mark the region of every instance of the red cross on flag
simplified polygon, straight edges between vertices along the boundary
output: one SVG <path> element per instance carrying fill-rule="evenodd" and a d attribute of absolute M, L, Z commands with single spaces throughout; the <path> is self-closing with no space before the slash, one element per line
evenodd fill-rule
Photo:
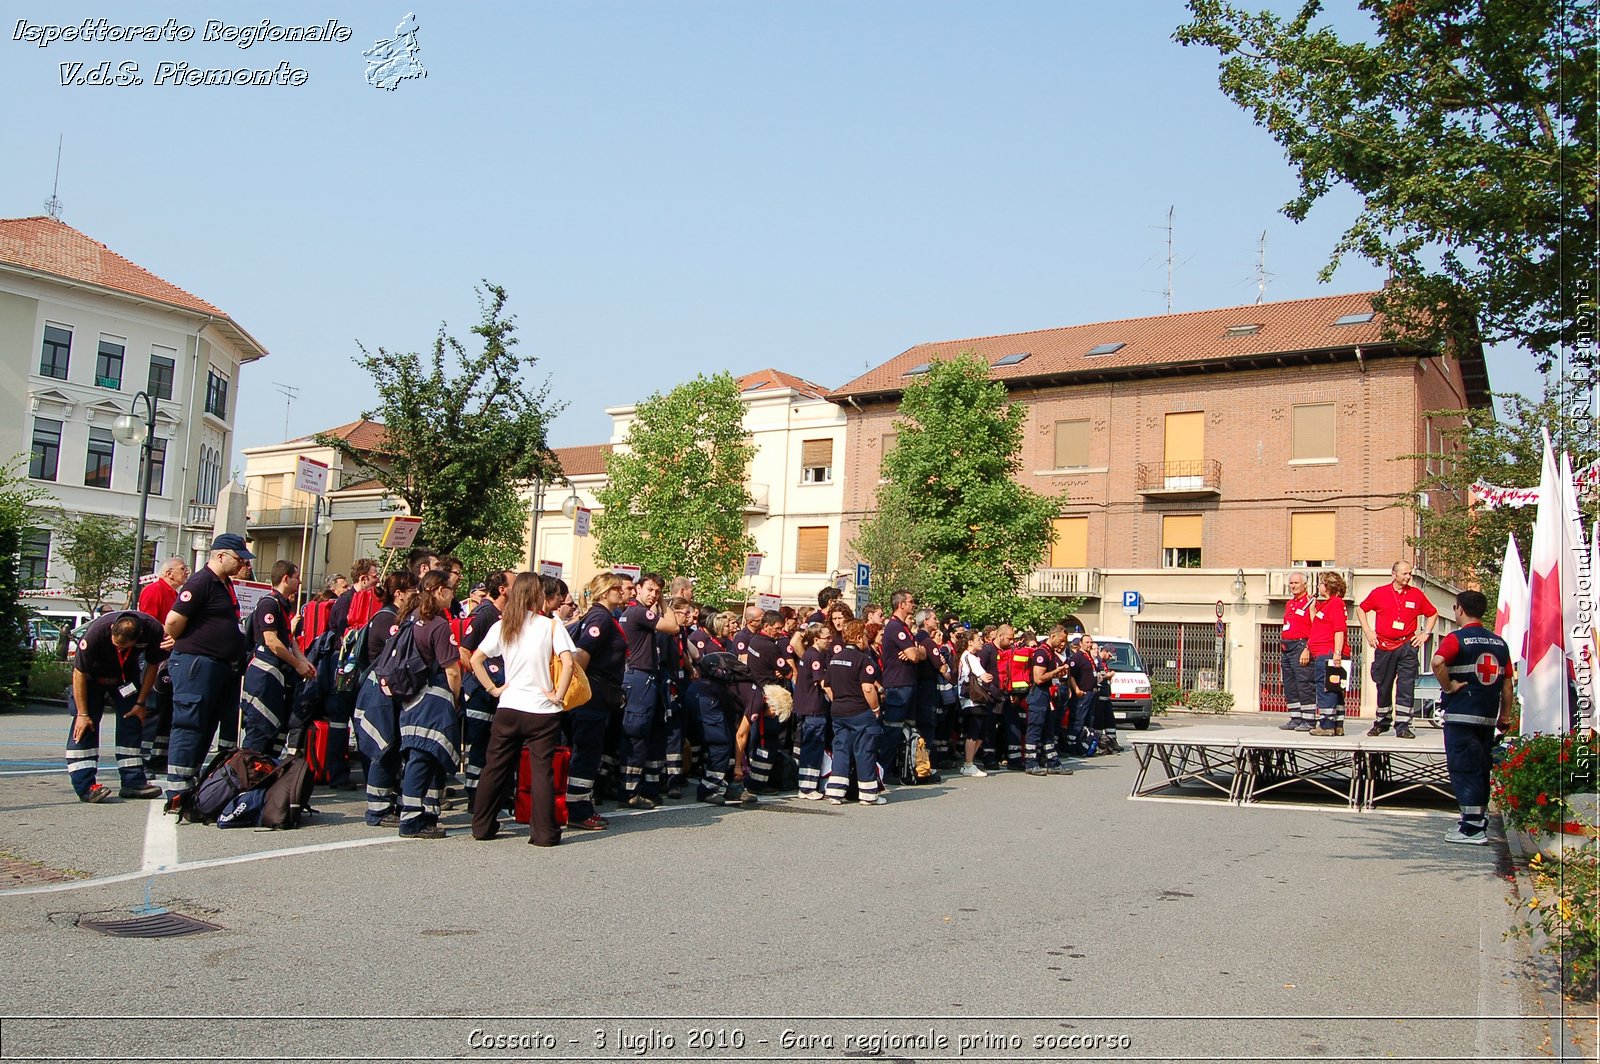
<path fill-rule="evenodd" d="M 1492 654 L 1484 653 L 1476 661 L 1474 670 L 1480 683 L 1486 686 L 1493 685 L 1501 674 L 1501 666 Z"/>
<path fill-rule="evenodd" d="M 1578 576 L 1574 547 L 1583 545 L 1583 536 L 1576 509 L 1576 495 L 1570 483 L 1570 461 L 1563 455 L 1564 485 L 1546 432 L 1540 484 L 1540 499 L 1532 537 L 1529 579 L 1529 616 L 1526 649 L 1526 670 L 1520 686 L 1523 702 L 1521 729 L 1523 734 L 1562 734 L 1567 730 L 1568 642 L 1569 621 L 1577 620 Z"/>

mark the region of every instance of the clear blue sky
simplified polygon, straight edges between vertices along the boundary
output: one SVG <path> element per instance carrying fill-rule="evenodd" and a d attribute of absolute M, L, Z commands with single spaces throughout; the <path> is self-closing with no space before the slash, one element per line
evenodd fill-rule
<path fill-rule="evenodd" d="M 66 137 L 59 192 L 66 222 L 229 312 L 272 353 L 243 374 L 236 450 L 285 438 L 285 406 L 274 381 L 302 388 L 287 422 L 292 437 L 354 419 L 375 396 L 351 360 L 357 345 L 426 350 L 441 320 L 462 337 L 477 318 L 473 286 L 485 277 L 508 288 L 523 344 L 566 407 L 551 429 L 554 446 L 601 442 L 610 432 L 602 407 L 634 401 L 700 372 L 774 366 L 833 387 L 915 343 L 1163 313 L 1167 213 L 1175 207 L 1173 309 L 1180 311 L 1254 302 L 1257 241 L 1267 231 L 1268 300 L 1377 288 L 1382 276 L 1366 263 L 1349 261 L 1326 286 L 1315 277 L 1355 207 L 1350 194 L 1334 194 L 1298 227 L 1278 213 L 1296 186 L 1277 146 L 1216 89 L 1216 55 L 1170 42 L 1186 11 L 1177 0 L 1108 4 L 1066 0 L 658 0 L 503 3 L 86 4 L 7 1 L 0 50 L 8 164 L 0 170 L 0 216 L 38 215 L 51 189 L 58 134 Z M 198 30 L 192 42 L 36 45 L 12 39 L 17 22 L 67 24 L 100 17 L 125 24 L 175 20 Z M 363 52 L 413 10 L 427 76 L 384 92 L 365 84 Z M 161 60 L 201 67 L 303 67 L 300 87 L 174 87 L 152 83 Z M 256 24 L 268 14 L 277 25 L 340 22 L 354 31 L 349 43 L 202 43 L 207 19 Z M 137 62 L 141 86 L 60 86 L 59 63 Z M 1491 353 L 1495 389 L 1536 391 L 1539 380 L 1525 354 Z"/>

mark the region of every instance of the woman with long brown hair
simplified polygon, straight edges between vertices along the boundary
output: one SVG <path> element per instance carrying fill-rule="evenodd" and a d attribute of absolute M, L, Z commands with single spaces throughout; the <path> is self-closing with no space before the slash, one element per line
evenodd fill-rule
<path fill-rule="evenodd" d="M 1312 664 L 1314 681 L 1317 686 L 1317 724 L 1308 734 L 1319 736 L 1342 736 L 1344 732 L 1345 701 L 1343 688 L 1344 672 L 1342 665 L 1348 626 L 1348 614 L 1344 596 L 1347 590 L 1343 577 L 1337 572 L 1330 570 L 1322 573 L 1319 587 L 1322 593 L 1314 607 L 1307 647 L 1302 653 L 1302 662 Z"/>
<path fill-rule="evenodd" d="M 563 624 L 544 615 L 543 579 L 538 573 L 518 573 L 508 594 L 504 613 L 471 656 L 471 670 L 491 696 L 499 699 L 490 732 L 486 761 L 473 810 L 473 838 L 486 841 L 498 835 L 501 793 L 524 747 L 530 749 L 530 844 L 541 846 L 557 846 L 561 833 L 555 811 L 553 757 L 560 740 L 564 697 L 573 675 L 574 645 Z M 503 684 L 496 684 L 485 667 L 490 657 L 504 658 Z M 552 659 L 559 657 L 559 676 L 551 675 Z"/>
<path fill-rule="evenodd" d="M 423 690 L 403 704 L 399 717 L 400 743 L 404 764 L 401 788 L 399 835 L 404 838 L 442 838 L 446 834 L 438 822 L 445 777 L 460 764 L 460 718 L 456 708 L 461 689 L 461 664 L 457 640 L 451 630 L 447 613 L 454 599 L 447 573 L 434 569 L 422 576 L 410 625 L 417 650 L 430 672 Z"/>

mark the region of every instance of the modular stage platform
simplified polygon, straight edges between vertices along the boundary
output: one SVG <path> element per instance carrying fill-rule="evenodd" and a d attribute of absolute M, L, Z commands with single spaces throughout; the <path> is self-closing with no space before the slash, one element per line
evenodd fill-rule
<path fill-rule="evenodd" d="M 1139 768 L 1129 798 L 1179 798 L 1247 805 L 1272 800 L 1324 795 L 1351 809 L 1370 810 L 1402 796 L 1439 799 L 1439 805 L 1455 805 L 1445 760 L 1442 730 L 1419 728 L 1415 739 L 1399 739 L 1390 734 L 1369 738 L 1365 734 L 1369 721 L 1356 721 L 1354 730 L 1343 736 L 1317 736 L 1270 727 L 1214 724 L 1178 727 L 1134 734 L 1128 738 Z"/>

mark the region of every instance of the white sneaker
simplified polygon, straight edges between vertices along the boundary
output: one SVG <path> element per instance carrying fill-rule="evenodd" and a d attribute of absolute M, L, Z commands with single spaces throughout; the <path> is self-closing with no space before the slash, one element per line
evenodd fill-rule
<path fill-rule="evenodd" d="M 826 796 L 820 791 L 805 791 L 800 793 L 799 797 L 806 800 L 815 801 L 821 800 Z"/>
<path fill-rule="evenodd" d="M 959 771 L 959 775 L 964 777 L 979 778 L 987 778 L 989 774 L 975 764 L 970 762 L 964 764 Z"/>
<path fill-rule="evenodd" d="M 866 806 L 879 806 L 888 804 L 888 798 L 881 794 L 869 798 L 864 798 L 860 799 L 859 804 Z"/>
<path fill-rule="evenodd" d="M 827 797 L 826 800 L 830 805 L 839 806 L 843 806 L 845 803 L 844 799 L 832 797 Z"/>
<path fill-rule="evenodd" d="M 1475 845 L 1484 845 L 1487 841 L 1487 831 L 1474 834 L 1463 833 L 1458 827 L 1445 835 L 1445 842 Z"/>

